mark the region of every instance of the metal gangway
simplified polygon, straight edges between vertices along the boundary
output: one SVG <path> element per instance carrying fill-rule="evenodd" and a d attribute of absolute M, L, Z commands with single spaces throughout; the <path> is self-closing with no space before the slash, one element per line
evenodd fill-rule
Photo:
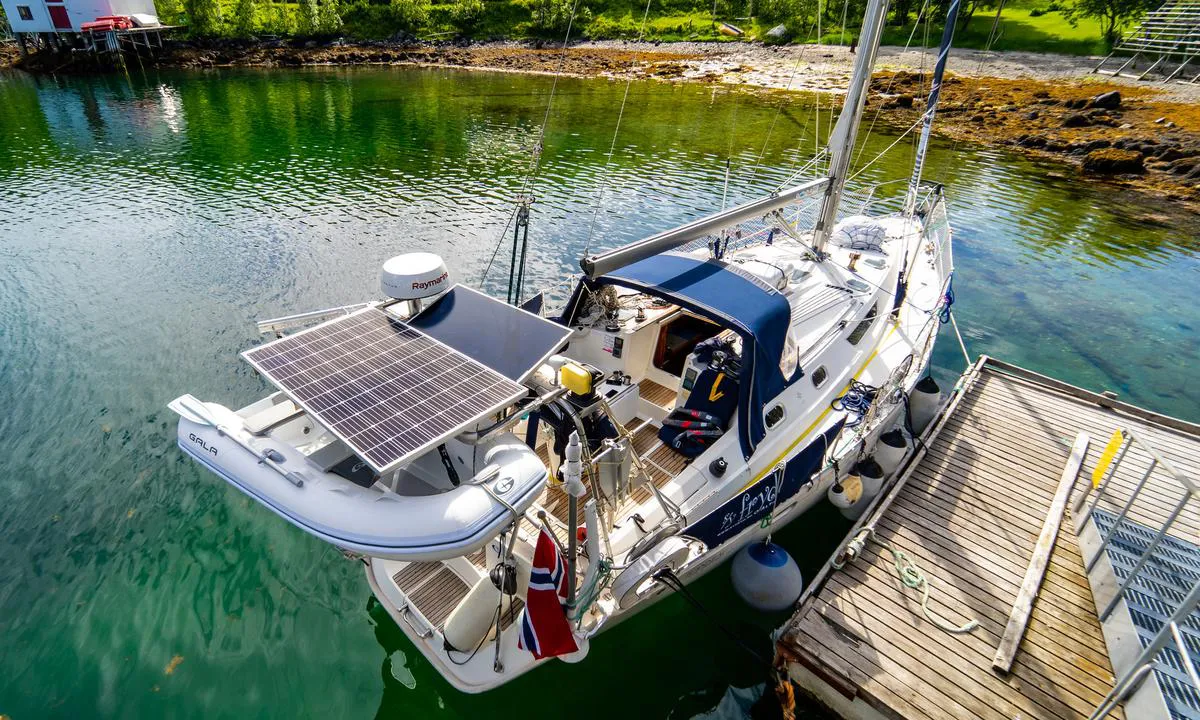
<path fill-rule="evenodd" d="M 1147 14 L 1136 28 L 1122 37 L 1114 46 L 1113 51 L 1100 62 L 1092 72 L 1133 77 L 1142 80 L 1156 71 L 1161 74 L 1163 83 L 1178 80 L 1194 83 L 1200 80 L 1200 31 L 1200 0 L 1168 0 L 1163 5 Z M 1145 56 L 1152 63 L 1139 74 L 1135 74 L 1138 61 Z M 1115 70 L 1104 68 L 1111 62 L 1124 60 Z"/>
<path fill-rule="evenodd" d="M 1181 720 L 1200 717 L 1200 678 L 1194 662 L 1200 655 L 1200 551 L 1193 532 L 1179 531 L 1186 510 L 1194 515 L 1198 489 L 1192 481 L 1138 432 L 1123 427 L 1114 432 L 1092 474 L 1093 487 L 1079 496 L 1073 511 L 1079 542 L 1114 670 L 1115 684 L 1091 716 L 1092 720 L 1101 720 L 1124 702 L 1126 717 L 1167 717 Z"/>

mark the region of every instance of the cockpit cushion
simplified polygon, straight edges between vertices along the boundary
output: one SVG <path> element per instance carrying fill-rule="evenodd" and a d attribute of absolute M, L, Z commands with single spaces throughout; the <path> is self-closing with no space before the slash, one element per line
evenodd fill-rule
<path fill-rule="evenodd" d="M 664 421 L 658 436 L 667 445 L 688 457 L 698 456 L 727 430 L 738 403 L 739 385 L 737 377 L 723 368 L 708 367 L 697 377 L 692 390 L 683 407 L 672 412 Z"/>

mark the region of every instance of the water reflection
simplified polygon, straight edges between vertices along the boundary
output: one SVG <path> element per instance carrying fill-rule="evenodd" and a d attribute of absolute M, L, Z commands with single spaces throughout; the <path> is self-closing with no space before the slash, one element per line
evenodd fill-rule
<path fill-rule="evenodd" d="M 223 71 L 50 80 L 7 74 L 0 78 L 0 446 L 0 614 L 9 652 L 0 654 L 0 710 L 15 717 L 210 715 L 473 716 L 524 707 L 532 688 L 544 686 L 577 716 L 599 713 L 572 690 L 590 682 L 623 687 L 643 715 L 693 715 L 716 705 L 727 687 L 752 687 L 763 676 L 727 639 L 698 620 L 684 603 L 669 601 L 606 634 L 584 667 L 550 664 L 539 676 L 480 699 L 451 691 L 377 605 L 371 605 L 360 567 L 267 514 L 179 456 L 167 400 L 184 391 L 234 404 L 266 391 L 236 354 L 255 342 L 252 319 L 361 300 L 375 291 L 379 261 L 404 249 L 430 249 L 447 256 L 458 278 L 472 284 L 483 274 L 530 164 L 550 85 L 548 77 L 427 70 L 345 69 Z M 1160 211 L 1148 218 L 1145 198 L 1063 177 L 1061 170 L 989 150 L 937 143 L 926 176 L 947 183 L 956 233 L 958 317 L 972 351 L 988 353 L 1173 414 L 1200 420 L 1200 394 L 1188 373 L 1200 360 L 1195 220 Z M 579 254 L 634 239 L 719 208 L 731 159 L 730 204 L 783 183 L 809 156 L 829 112 L 726 88 L 636 83 L 608 170 L 604 165 L 624 87 L 621 82 L 560 80 L 536 184 L 530 255 L 531 287 L 547 285 L 575 270 Z M 748 618 L 718 570 L 699 587 L 704 601 L 765 647 L 774 618 Z M 781 534 L 810 574 L 824 557 L 812 537 L 837 535 L 841 516 L 810 515 Z M 905 177 L 912 149 L 905 143 L 861 172 L 863 182 Z M 864 165 L 897 138 L 891 130 L 871 136 L 861 156 Z M 947 336 L 936 351 L 940 368 L 961 367 L 957 344 Z M 486 286 L 502 295 L 507 259 L 502 251 Z"/>

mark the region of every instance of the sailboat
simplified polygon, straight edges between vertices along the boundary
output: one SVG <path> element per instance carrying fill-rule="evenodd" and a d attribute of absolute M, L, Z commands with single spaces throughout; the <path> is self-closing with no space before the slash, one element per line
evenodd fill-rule
<path fill-rule="evenodd" d="M 184 394 L 169 405 L 179 414 L 178 447 L 284 520 L 362 561 L 372 591 L 413 643 L 453 686 L 465 692 L 489 691 L 547 662 L 582 660 L 598 636 L 798 517 L 843 483 L 888 432 L 913 432 L 911 416 L 951 294 L 951 235 L 942 187 L 922 181 L 921 172 L 946 56 L 940 57 L 914 169 L 901 203 L 890 209 L 869 202 L 852 214 L 843 208 L 848 172 L 887 7 L 886 0 L 869 1 L 852 82 L 830 142 L 827 174 L 610 251 L 588 255 L 563 309 L 549 314 L 537 302 L 518 307 L 456 283 L 440 257 L 417 252 L 391 259 L 382 267 L 382 300 L 264 321 L 258 327 L 275 338 L 242 354 L 278 391 L 236 410 Z M 550 653 L 530 624 L 549 590 L 571 636 L 569 653 Z"/>

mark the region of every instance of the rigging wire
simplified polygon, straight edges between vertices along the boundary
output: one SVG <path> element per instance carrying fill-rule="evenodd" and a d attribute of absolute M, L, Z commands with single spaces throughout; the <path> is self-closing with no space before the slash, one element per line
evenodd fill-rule
<path fill-rule="evenodd" d="M 584 258 L 588 255 L 598 217 L 603 203 L 603 199 L 609 176 L 609 168 L 614 154 L 634 75 L 630 70 L 627 80 L 617 118 L 609 151 L 605 159 L 600 178 L 600 186 L 597 193 L 596 203 L 590 223 L 583 253 Z M 641 24 L 636 41 L 639 42 L 643 39 L 648 20 L 648 14 L 653 0 L 647 0 L 645 7 Z"/>
<path fill-rule="evenodd" d="M 901 142 L 923 122 L 923 118 L 919 118 L 888 146 L 877 154 L 867 163 L 859 167 L 856 172 L 847 179 L 847 183 L 857 178 Z"/>
<path fill-rule="evenodd" d="M 756 179 L 771 138 L 779 118 L 782 114 L 785 102 L 780 102 L 777 106 L 762 147 L 755 162 L 750 178 L 751 184 Z M 813 26 L 810 25 L 808 33 L 798 55 L 795 63 L 789 76 L 785 91 L 790 91 L 795 78 L 799 70 L 807 49 L 807 42 L 812 36 Z M 806 120 L 805 133 L 807 128 Z"/>
<path fill-rule="evenodd" d="M 566 56 L 569 48 L 569 39 L 581 0 L 574 0 L 571 9 L 557 67 L 553 79 L 537 141 L 533 148 L 529 166 L 518 197 L 519 201 L 510 214 L 504 229 L 500 234 L 495 247 L 487 265 L 477 285 L 482 288 L 511 226 L 530 196 L 537 173 L 540 167 L 548 123 L 559 80 L 564 69 Z"/>
<path fill-rule="evenodd" d="M 866 134 L 860 143 L 857 155 L 854 162 L 857 164 L 861 162 L 863 152 L 865 152 L 867 142 L 874 130 L 881 113 L 883 104 L 881 101 L 877 106 L 873 114 L 872 119 Z M 907 39 L 904 48 L 905 53 L 908 50 L 915 36 L 919 23 L 916 23 L 914 27 Z M 896 78 L 896 74 L 894 72 L 882 94 L 889 94 L 894 86 Z M 926 13 L 929 7 L 931 0 L 924 0 L 921 12 Z"/>
<path fill-rule="evenodd" d="M 980 76 L 989 58 L 988 56 L 992 49 L 994 43 L 998 38 L 999 19 L 1005 3 L 1002 0 L 997 8 L 997 10 L 989 36 L 983 49 L 980 54 L 980 59 L 976 69 L 975 75 Z M 944 185 L 951 166 L 950 164 L 944 164 L 938 181 Z M 953 141 L 949 155 L 951 157 L 955 156 L 957 150 L 961 142 L 960 138 L 956 137 Z"/>

